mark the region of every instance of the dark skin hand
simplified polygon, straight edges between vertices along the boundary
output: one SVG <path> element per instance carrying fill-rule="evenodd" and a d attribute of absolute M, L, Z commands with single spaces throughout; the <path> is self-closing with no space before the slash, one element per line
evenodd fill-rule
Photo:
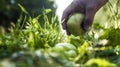
<path fill-rule="evenodd" d="M 65 31 L 66 29 L 67 35 L 68 35 L 72 34 L 67 30 L 67 20 L 69 19 L 70 15 L 72 15 L 74 13 L 80 13 L 84 14 L 85 17 L 84 18 L 81 25 L 79 26 L 82 27 L 83 31 L 86 32 L 89 30 L 92 25 L 94 17 L 97 11 L 109 1 L 107 0 L 73 0 L 73 1 L 64 11 L 62 17 L 62 21 L 61 19 L 62 23 L 62 26 Z"/>

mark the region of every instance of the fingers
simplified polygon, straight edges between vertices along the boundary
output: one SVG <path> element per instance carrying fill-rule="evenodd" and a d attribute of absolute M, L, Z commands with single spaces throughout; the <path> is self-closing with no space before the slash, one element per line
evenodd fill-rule
<path fill-rule="evenodd" d="M 86 32 L 86 31 L 90 30 L 91 27 L 93 22 L 94 17 L 97 11 L 104 5 L 109 1 L 107 0 L 94 0 L 94 2 L 90 1 L 87 3 L 86 2 L 85 13 L 85 17 L 81 25 L 82 29 Z"/>
<path fill-rule="evenodd" d="M 83 12 L 83 8 L 81 8 L 81 4 L 77 1 L 76 0 L 72 2 L 63 12 L 62 19 L 61 18 L 62 23 L 62 27 L 65 31 L 66 30 L 67 35 L 68 35 L 72 34 L 67 30 L 67 22 L 69 18 L 71 15 L 71 14 L 81 12 Z"/>
<path fill-rule="evenodd" d="M 66 31 L 67 35 L 71 35 L 71 34 L 67 29 Z"/>
<path fill-rule="evenodd" d="M 72 13 L 73 7 L 72 9 L 70 4 L 64 11 L 62 17 L 61 22 L 62 20 L 62 27 L 65 31 L 66 30 L 67 35 L 68 35 L 72 34 L 67 30 L 67 22 L 69 18 Z"/>
<path fill-rule="evenodd" d="M 62 20 L 61 18 L 63 30 L 64 28 L 66 31 L 67 27 L 67 22 L 71 14 L 78 12 L 83 12 L 82 7 L 81 9 L 81 4 L 76 0 L 75 0 L 63 11 Z"/>
<path fill-rule="evenodd" d="M 67 23 L 68 19 L 72 12 L 72 7 L 71 9 L 70 4 L 64 11 L 62 17 L 61 22 L 62 20 L 62 25 L 63 29 L 65 29 L 66 31 L 67 27 Z"/>
<path fill-rule="evenodd" d="M 84 31 L 85 32 L 89 31 L 92 25 L 94 17 L 96 12 L 96 8 L 92 7 L 87 7 L 85 11 L 85 17 L 81 25 L 81 26 Z"/>

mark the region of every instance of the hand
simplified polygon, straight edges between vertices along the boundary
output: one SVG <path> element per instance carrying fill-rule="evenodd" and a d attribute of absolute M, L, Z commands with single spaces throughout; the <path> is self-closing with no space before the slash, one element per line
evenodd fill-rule
<path fill-rule="evenodd" d="M 83 18 L 81 26 L 84 32 L 88 31 L 90 28 L 93 22 L 94 17 L 96 12 L 109 1 L 107 0 L 73 0 L 73 2 L 64 10 L 61 21 L 62 21 L 62 26 L 65 31 L 66 29 L 67 35 L 68 35 L 72 34 L 67 30 L 67 22 L 71 14 L 76 13 L 81 13 L 85 15 L 84 20 Z"/>

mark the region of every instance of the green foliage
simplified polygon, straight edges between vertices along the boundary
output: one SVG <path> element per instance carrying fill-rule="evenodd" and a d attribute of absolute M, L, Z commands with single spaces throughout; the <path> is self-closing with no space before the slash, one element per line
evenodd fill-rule
<path fill-rule="evenodd" d="M 109 62 L 109 61 L 102 59 L 98 58 L 96 59 L 92 59 L 88 61 L 85 65 L 88 67 L 116 67 L 116 65 L 112 63 Z"/>
<path fill-rule="evenodd" d="M 8 56 L 13 52 L 16 52 L 20 50 L 33 50 L 39 48 L 45 48 L 52 47 L 57 43 L 62 41 L 62 36 L 63 36 L 60 31 L 59 26 L 57 22 L 53 22 L 57 20 L 56 19 L 58 18 L 54 17 L 49 21 L 46 15 L 44 15 L 45 22 L 44 26 L 42 26 L 38 23 L 40 22 L 38 21 L 41 16 L 41 15 L 35 18 L 33 18 L 29 17 L 28 19 L 24 19 L 21 18 L 19 19 L 17 24 L 16 25 L 12 24 L 14 25 L 10 28 L 10 33 L 5 33 L 3 29 L 3 32 L 0 33 L 1 34 L 0 37 L 0 44 L 1 48 L 0 53 L 1 51 L 1 56 L 5 55 Z M 23 21 L 23 25 L 22 23 L 23 26 L 20 26 L 20 25 L 22 22 Z M 24 24 L 25 24 L 25 29 L 23 29 Z M 50 22 L 53 24 L 48 23 Z M 7 49 L 6 50 L 6 51 L 3 50 Z M 26 20 L 24 21 L 22 20 Z"/>
<path fill-rule="evenodd" d="M 18 5 L 24 13 L 28 14 L 27 10 L 21 5 L 19 3 Z"/>
<path fill-rule="evenodd" d="M 50 19 L 52 18 L 50 17 L 55 15 L 55 10 L 57 9 L 53 6 L 54 2 L 55 1 L 45 0 L 0 0 L 0 23 L 1 21 L 0 26 L 4 27 L 7 31 L 9 31 L 8 28 L 11 27 L 11 23 L 15 23 L 16 25 L 17 20 L 20 16 L 22 13 L 24 17 L 25 14 L 27 14 L 32 17 L 36 17 L 38 15 L 43 13 L 45 9 L 51 9 L 53 10 L 49 12 L 47 16 L 48 16 L 49 20 Z M 44 18 L 41 17 L 39 20 L 40 21 L 43 23 L 44 23 Z M 24 7 L 25 8 L 22 7 L 23 5 Z"/>
<path fill-rule="evenodd" d="M 119 39 L 120 37 L 119 32 L 120 34 L 120 29 L 119 28 L 115 29 L 116 28 L 111 28 L 109 29 L 103 33 L 100 37 L 100 39 L 105 39 L 105 37 L 108 41 L 107 45 L 114 47 L 120 44 Z"/>

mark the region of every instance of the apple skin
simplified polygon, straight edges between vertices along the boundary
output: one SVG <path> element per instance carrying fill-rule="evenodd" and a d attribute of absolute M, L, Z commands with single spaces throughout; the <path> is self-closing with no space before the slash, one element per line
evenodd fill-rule
<path fill-rule="evenodd" d="M 71 15 L 68 20 L 67 23 L 67 28 L 70 33 L 75 36 L 81 36 L 85 33 L 82 32 L 84 32 L 82 28 L 81 29 L 81 24 L 84 18 L 84 15 L 80 13 L 76 13 L 72 15 Z"/>

